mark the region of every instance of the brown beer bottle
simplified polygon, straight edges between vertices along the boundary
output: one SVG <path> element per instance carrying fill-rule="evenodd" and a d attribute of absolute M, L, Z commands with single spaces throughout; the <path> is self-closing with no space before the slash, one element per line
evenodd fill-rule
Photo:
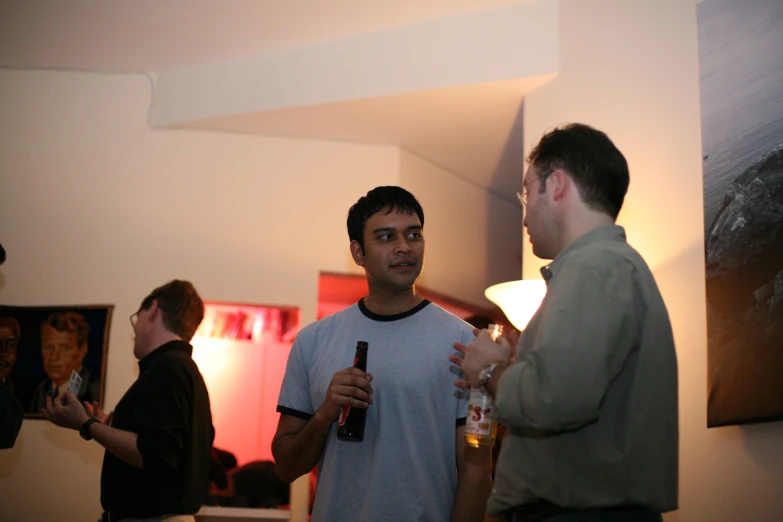
<path fill-rule="evenodd" d="M 365 425 L 367 409 L 347 406 L 343 406 L 338 421 L 337 436 L 339 440 L 361 442 L 364 436 Z M 367 363 L 368 343 L 364 341 L 358 341 L 353 366 L 365 372 L 367 369 Z"/>

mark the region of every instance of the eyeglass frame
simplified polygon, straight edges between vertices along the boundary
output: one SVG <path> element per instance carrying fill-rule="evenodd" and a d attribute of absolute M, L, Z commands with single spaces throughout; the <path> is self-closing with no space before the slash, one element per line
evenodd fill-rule
<path fill-rule="evenodd" d="M 523 182 L 523 192 L 517 192 L 516 194 L 522 206 L 525 207 L 527 206 L 527 201 L 528 193 L 526 190 L 528 185 L 533 182 L 537 180 L 544 182 L 555 170 L 551 170 L 543 174 L 540 174 L 535 178 L 531 180 L 527 180 Z"/>
<path fill-rule="evenodd" d="M 131 316 L 129 318 L 131 324 L 134 329 L 135 327 L 135 325 L 138 319 L 138 318 L 140 311 L 138 311 L 131 314 Z"/>

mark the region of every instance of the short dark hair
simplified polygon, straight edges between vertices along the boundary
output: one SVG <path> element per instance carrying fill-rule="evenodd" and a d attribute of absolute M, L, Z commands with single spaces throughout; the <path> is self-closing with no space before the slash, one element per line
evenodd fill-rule
<path fill-rule="evenodd" d="M 377 212 L 383 211 L 388 214 L 394 211 L 406 212 L 411 216 L 414 212 L 418 217 L 423 228 L 424 224 L 424 215 L 422 207 L 413 195 L 403 188 L 396 186 L 381 186 L 371 190 L 351 207 L 348 213 L 347 224 L 348 234 L 351 241 L 357 240 L 364 254 L 364 230 L 368 219 Z"/>
<path fill-rule="evenodd" d="M 13 337 L 18 338 L 20 337 L 21 331 L 20 325 L 17 319 L 13 317 L 7 316 L 2 316 L 0 319 L 0 328 L 7 328 L 13 331 Z"/>
<path fill-rule="evenodd" d="M 86 346 L 89 333 L 89 325 L 82 314 L 71 311 L 66 312 L 57 312 L 50 314 L 46 320 L 42 325 L 41 332 L 42 336 L 45 327 L 48 326 L 59 332 L 75 333 L 78 347 Z"/>
<path fill-rule="evenodd" d="M 158 303 L 158 307 L 161 311 L 163 324 L 168 330 L 186 341 L 190 341 L 204 318 L 204 303 L 191 282 L 182 280 L 173 280 L 153 290 L 142 302 L 139 311 L 149 309 L 154 301 Z"/>
<path fill-rule="evenodd" d="M 604 211 L 616 219 L 622 207 L 629 183 L 629 172 L 626 159 L 605 133 L 584 124 L 572 123 L 547 132 L 528 156 L 528 162 L 534 165 L 543 176 L 554 170 L 561 169 L 567 172 L 574 180 L 585 203 L 593 209 Z M 545 192 L 545 183 L 541 183 L 540 191 Z"/>

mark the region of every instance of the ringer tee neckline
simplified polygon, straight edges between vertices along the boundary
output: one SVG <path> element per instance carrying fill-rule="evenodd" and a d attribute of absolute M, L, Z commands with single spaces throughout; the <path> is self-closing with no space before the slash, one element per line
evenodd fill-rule
<path fill-rule="evenodd" d="M 358 301 L 359 309 L 363 315 L 372 320 L 383 322 L 389 322 L 403 319 L 411 316 L 420 311 L 432 302 L 427 299 L 424 299 L 423 301 L 413 308 L 404 312 L 398 313 L 399 314 L 385 315 L 377 314 L 369 310 L 364 303 L 364 297 Z"/>

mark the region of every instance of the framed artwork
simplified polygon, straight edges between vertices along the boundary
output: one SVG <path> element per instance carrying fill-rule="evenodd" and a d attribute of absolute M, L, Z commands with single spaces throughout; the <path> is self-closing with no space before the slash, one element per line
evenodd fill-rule
<path fill-rule="evenodd" d="M 78 372 L 82 378 L 82 385 L 78 396 L 81 401 L 97 402 L 102 406 L 104 401 L 106 358 L 113 305 L 93 305 L 89 306 L 50 306 L 38 307 L 0 306 L 0 377 L 24 407 L 26 418 L 43 418 L 40 410 L 45 405 L 46 397 L 55 397 L 67 387 L 72 371 Z"/>
<path fill-rule="evenodd" d="M 783 419 L 783 256 L 783 52 L 783 2 L 772 0 L 703 0 L 697 7 L 701 92 L 705 227 L 706 291 L 708 331 L 708 427 L 761 422 Z"/>

